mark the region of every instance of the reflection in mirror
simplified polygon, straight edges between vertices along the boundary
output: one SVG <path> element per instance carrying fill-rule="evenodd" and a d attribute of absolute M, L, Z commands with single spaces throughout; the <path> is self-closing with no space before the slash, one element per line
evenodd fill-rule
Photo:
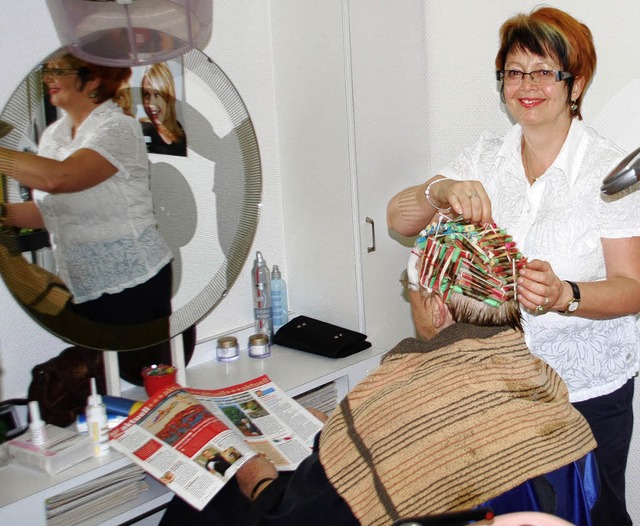
<path fill-rule="evenodd" d="M 234 86 L 218 66 L 200 51 L 196 50 L 168 63 L 172 70 L 182 72 L 177 92 L 182 91 L 178 104 L 179 121 L 187 141 L 187 155 L 149 153 L 153 205 L 160 232 L 169 245 L 173 254 L 172 268 L 173 276 L 172 313 L 169 320 L 169 334 L 172 338 L 193 326 L 218 305 L 241 271 L 256 232 L 261 193 L 261 172 L 259 152 L 254 129 L 245 106 Z M 159 343 L 167 338 L 167 319 L 131 326 L 115 326 L 95 323 L 79 315 L 66 304 L 64 284 L 59 283 L 47 244 L 46 232 L 20 232 L 4 227 L 0 237 L 0 272 L 14 297 L 36 321 L 62 339 L 73 344 L 103 350 L 132 350 Z M 0 139 L 0 145 L 15 150 L 34 149 L 48 120 L 42 92 L 42 81 L 39 67 L 27 76 L 12 96 L 0 115 L 5 136 Z M 2 202 L 19 202 L 24 200 L 28 193 L 13 180 L 3 177 Z M 142 108 L 144 95 L 141 86 L 134 85 L 135 74 L 130 85 L 132 104 Z M 43 289 L 32 290 L 38 283 Z"/>

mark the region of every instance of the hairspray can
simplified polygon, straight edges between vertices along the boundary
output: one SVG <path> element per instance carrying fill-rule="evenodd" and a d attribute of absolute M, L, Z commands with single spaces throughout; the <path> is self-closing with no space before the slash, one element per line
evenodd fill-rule
<path fill-rule="evenodd" d="M 255 329 L 256 333 L 266 334 L 270 339 L 272 330 L 271 296 L 270 285 L 270 273 L 265 261 L 260 251 L 257 251 L 252 270 L 253 297 L 254 303 L 254 315 Z"/>

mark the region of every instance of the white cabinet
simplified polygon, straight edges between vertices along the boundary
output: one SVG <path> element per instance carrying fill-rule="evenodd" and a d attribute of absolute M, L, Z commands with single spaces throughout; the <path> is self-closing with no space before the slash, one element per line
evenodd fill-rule
<path fill-rule="evenodd" d="M 367 333 L 373 345 L 387 349 L 413 332 L 409 307 L 397 279 L 405 266 L 411 240 L 392 239 L 386 227 L 386 205 L 390 197 L 404 187 L 424 179 L 426 127 L 424 81 L 424 22 L 421 0 L 394 2 L 376 0 L 275 0 L 271 2 L 276 95 L 289 292 L 292 310 Z"/>

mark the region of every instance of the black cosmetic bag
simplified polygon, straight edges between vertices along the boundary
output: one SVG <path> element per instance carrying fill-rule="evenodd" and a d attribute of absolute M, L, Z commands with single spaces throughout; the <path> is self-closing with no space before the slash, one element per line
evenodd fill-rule
<path fill-rule="evenodd" d="M 281 327 L 273 336 L 272 342 L 276 344 L 311 353 L 333 358 L 342 358 L 356 353 L 371 347 L 371 343 L 366 340 L 367 336 L 363 334 L 302 315 L 293 319 Z"/>

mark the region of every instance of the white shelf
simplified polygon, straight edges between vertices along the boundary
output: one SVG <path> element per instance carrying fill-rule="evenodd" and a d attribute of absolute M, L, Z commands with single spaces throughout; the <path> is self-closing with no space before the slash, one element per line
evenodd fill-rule
<path fill-rule="evenodd" d="M 384 351 L 376 348 L 371 348 L 346 358 L 332 359 L 273 345 L 271 357 L 264 359 L 251 359 L 243 349 L 239 360 L 227 363 L 209 361 L 187 369 L 187 384 L 193 388 L 214 389 L 237 384 L 265 374 L 293 397 L 332 381 L 336 381 L 339 400 L 372 369 L 376 367 Z M 105 457 L 86 460 L 54 476 L 11 464 L 0 469 L 0 524 L 46 525 L 44 500 L 127 465 L 132 461 L 112 449 Z M 82 526 L 116 526 L 151 512 L 164 505 L 173 497 L 173 493 L 161 484 L 148 476 L 150 489 L 138 498 L 82 523 Z M 121 394 L 126 397 L 142 401 L 146 396 L 142 388 L 135 388 Z"/>
<path fill-rule="evenodd" d="M 130 460 L 118 452 L 110 451 L 105 457 L 93 458 L 80 463 L 54 476 L 47 475 L 28 468 L 11 464 L 0 469 L 0 483 L 3 489 L 0 495 L 0 523 L 9 524 L 46 525 L 45 503 L 46 499 L 130 464 Z M 82 526 L 105 525 L 116 525 L 128 520 L 133 519 L 169 502 L 173 495 L 171 491 L 150 477 L 146 477 L 150 488 L 136 499 L 124 503 L 104 513 L 83 522 Z"/>
<path fill-rule="evenodd" d="M 273 345 L 271 357 L 263 359 L 249 358 L 244 349 L 239 358 L 232 362 L 223 362 L 211 361 L 187 369 L 187 382 L 190 387 L 208 389 L 220 388 L 243 382 L 264 374 L 290 395 L 295 396 L 331 381 L 347 377 L 364 367 L 366 369 L 377 366 L 384 351 L 373 347 L 346 358 L 334 359 Z M 353 387 L 351 379 L 346 386 L 347 390 Z M 338 394 L 340 398 L 345 395 L 346 391 Z"/>

